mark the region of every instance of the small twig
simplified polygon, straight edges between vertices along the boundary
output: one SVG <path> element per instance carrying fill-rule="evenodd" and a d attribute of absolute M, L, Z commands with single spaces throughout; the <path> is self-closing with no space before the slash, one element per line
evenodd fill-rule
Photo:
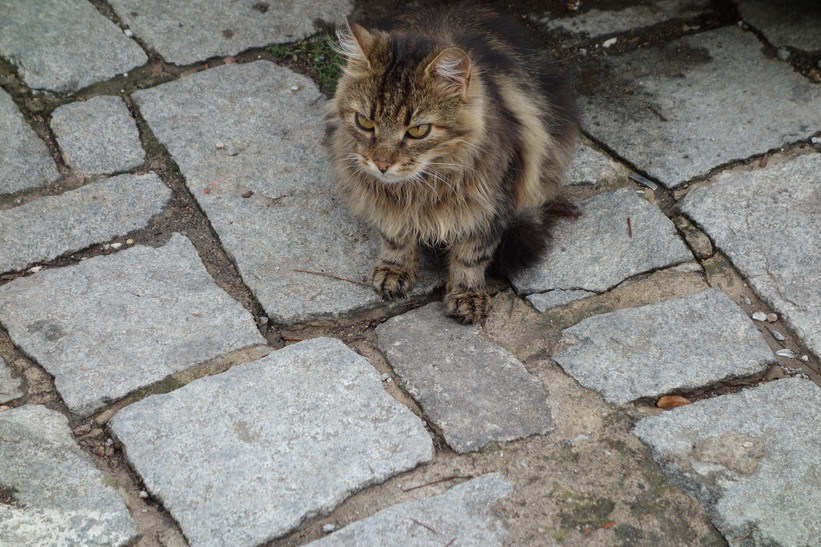
<path fill-rule="evenodd" d="M 282 340 L 284 341 L 291 342 L 301 342 L 305 340 L 303 338 L 299 338 L 284 336 L 282 336 Z"/>
<path fill-rule="evenodd" d="M 736 538 L 730 541 L 733 543 L 749 538 L 756 530 L 757 532 L 757 527 L 753 527 L 748 533 L 743 536 Z"/>
<path fill-rule="evenodd" d="M 449 547 L 455 542 L 457 538 L 454 538 L 448 542 L 444 547 Z"/>
<path fill-rule="evenodd" d="M 442 482 L 444 482 L 456 479 L 471 479 L 475 476 L 464 476 L 454 475 L 439 479 L 426 483 L 408 488 L 403 489 L 403 492 L 407 492 Z"/>
<path fill-rule="evenodd" d="M 663 121 L 668 121 L 668 120 L 659 110 L 654 107 L 648 104 L 647 108 L 653 112 L 655 114 Z"/>
<path fill-rule="evenodd" d="M 321 272 L 312 271 L 303 269 L 292 269 L 291 271 L 316 275 L 322 276 L 363 286 L 366 287 L 371 288 L 371 285 L 357 281 L 348 279 L 334 275 Z"/>
<path fill-rule="evenodd" d="M 410 520 L 414 522 L 414 523 L 427 529 L 433 533 L 438 535 L 438 532 L 429 526 L 419 521 L 414 518 L 410 517 Z"/>
<path fill-rule="evenodd" d="M 631 219 L 628 215 L 627 220 L 627 232 L 630 239 L 632 239 L 633 235 L 632 227 L 631 223 Z"/>

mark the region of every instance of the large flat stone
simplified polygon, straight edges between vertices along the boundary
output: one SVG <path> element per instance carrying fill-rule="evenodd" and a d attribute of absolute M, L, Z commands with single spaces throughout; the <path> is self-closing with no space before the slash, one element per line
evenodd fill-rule
<path fill-rule="evenodd" d="M 788 46 L 807 51 L 821 52 L 821 5 L 815 0 L 792 0 L 788 2 L 774 2 L 770 0 L 736 0 L 740 14 L 743 20 L 762 32 L 768 40 L 777 47 Z"/>
<path fill-rule="evenodd" d="M 318 318 L 332 318 L 354 310 L 381 305 L 381 300 L 371 287 L 294 271 L 300 269 L 321 272 L 365 283 L 378 251 L 378 239 L 366 226 L 355 219 L 338 197 L 330 178 L 327 153 L 321 144 L 324 130 L 324 99 L 312 81 L 267 61 L 260 61 L 248 64 L 230 64 L 134 94 L 135 101 L 159 140 L 163 142 L 180 167 L 189 187 L 216 230 L 227 252 L 233 257 L 242 276 L 274 322 L 293 323 Z M 417 292 L 428 292 L 440 282 L 439 277 L 422 273 Z"/>
<path fill-rule="evenodd" d="M 147 57 L 137 43 L 127 38 L 117 26 L 97 11 L 93 4 L 84 0 L 39 0 L 35 2 L 22 2 L 18 0 L 0 0 L 0 55 L 12 62 L 27 85 L 32 88 L 53 90 L 59 92 L 73 92 L 99 81 L 106 80 L 147 62 Z"/>
<path fill-rule="evenodd" d="M 455 545 L 484 547 L 504 544 L 507 532 L 500 520 L 494 515 L 493 505 L 512 491 L 512 487 L 499 473 L 490 473 L 461 484 L 437 496 L 393 506 L 367 518 L 349 525 L 327 537 L 308 544 L 314 547 L 365 545 L 408 545 L 438 547 L 450 543 Z"/>
<path fill-rule="evenodd" d="M 0 404 L 14 400 L 23 396 L 22 385 L 22 379 L 14 375 L 12 369 L 6 363 L 4 359 L 0 356 Z"/>
<path fill-rule="evenodd" d="M 671 410 L 659 416 L 645 418 L 638 423 L 632 432 L 652 447 L 654 459 L 660 464 L 670 480 L 704 506 L 716 527 L 732 545 L 786 545 L 803 546 L 816 545 L 821 537 L 821 472 L 821 432 L 816 418 L 821 415 L 821 390 L 809 380 L 783 379 L 735 394 L 722 396 Z"/>
<path fill-rule="evenodd" d="M 675 19 L 693 18 L 707 11 L 710 5 L 708 0 L 656 0 L 651 3 L 643 2 L 630 5 L 614 10 L 601 10 L 594 8 L 570 17 L 554 17 L 549 13 L 538 20 L 550 30 L 563 30 L 568 32 L 577 39 L 594 39 L 600 37 L 647 27 Z"/>
<path fill-rule="evenodd" d="M 576 147 L 575 153 L 569 166 L 563 182 L 567 185 L 594 185 L 599 182 L 615 176 L 615 171 L 609 159 L 599 151 L 594 149 L 585 143 L 579 142 Z"/>
<path fill-rule="evenodd" d="M 733 26 L 681 38 L 655 47 L 643 48 L 621 56 L 598 57 L 588 60 L 578 69 L 579 99 L 584 127 L 595 139 L 605 142 L 615 152 L 668 187 L 705 175 L 714 168 L 731 161 L 746 158 L 792 142 L 807 139 L 821 129 L 821 87 L 810 83 L 787 64 L 764 55 L 761 42 L 752 34 Z"/>
<path fill-rule="evenodd" d="M 171 513 L 192 545 L 257 545 L 285 534 L 307 517 L 329 512 L 352 493 L 433 458 L 433 444 L 420 419 L 384 392 L 378 372 L 364 359 L 337 340 L 323 338 L 303 342 L 275 352 L 261 360 L 238 366 L 216 376 L 203 378 L 167 395 L 153 396 L 123 409 L 109 423 L 124 445 L 128 457 L 150 490 Z"/>
<path fill-rule="evenodd" d="M 125 545 L 137 540 L 135 525 L 123 501 L 90 459 L 75 443 L 66 418 L 61 414 L 39 405 L 27 405 L 0 413 L 0 537 L 2 545 Z"/>
<path fill-rule="evenodd" d="M 14 343 L 54 376 L 55 386 L 71 411 L 84 416 L 133 391 L 158 381 L 173 373 L 232 351 L 265 342 L 255 326 L 252 316 L 214 283 L 202 264 L 195 248 L 185 237 L 177 234 L 162 248 L 136 247 L 108 256 L 95 257 L 70 267 L 42 271 L 32 276 L 17 279 L 0 287 L 0 322 L 8 331 Z"/>
<path fill-rule="evenodd" d="M 578 204 L 583 215 L 575 221 L 561 223 L 556 227 L 552 250 L 536 265 L 512 277 L 511 282 L 518 293 L 527 294 L 557 290 L 582 290 L 594 292 L 603 292 L 638 274 L 692 260 L 693 256 L 678 236 L 674 225 L 659 209 L 637 196 L 632 188 L 623 188 L 612 192 L 601 194 Z"/>
<path fill-rule="evenodd" d="M 378 346 L 385 354 L 390 364 L 405 384 L 409 393 L 420 405 L 431 422 L 439 428 L 446 441 L 457 453 L 476 451 L 492 441 L 507 441 L 551 431 L 554 427 L 545 392 L 539 381 L 528 373 L 520 361 L 506 350 L 481 338 L 477 327 L 461 325 L 444 316 L 441 303 L 433 303 L 418 309 L 392 318 L 377 327 Z"/>
<path fill-rule="evenodd" d="M 140 166 L 145 161 L 145 153 L 142 148 L 136 124 L 123 100 L 118 97 L 108 96 L 97 96 L 86 101 L 66 104 L 59 107 L 52 113 L 51 125 L 66 162 L 70 166 L 85 173 L 94 174 L 121 172 Z"/>
<path fill-rule="evenodd" d="M 654 397 L 677 391 L 691 390 L 729 379 L 749 376 L 763 372 L 776 358 L 749 318 L 719 289 L 709 289 L 693 295 L 636 308 L 630 308 L 588 318 L 562 332 L 563 343 L 567 346 L 552 358 L 583 386 L 601 393 L 608 402 L 622 404 L 641 398 Z"/>
<path fill-rule="evenodd" d="M 188 0 L 184 2 L 168 2 L 164 0 L 112 0 L 110 3 L 124 23 L 147 45 L 159 53 L 166 61 L 180 65 L 189 64 L 215 56 L 233 55 L 253 47 L 261 47 L 273 43 L 292 42 L 318 32 L 314 22 L 341 23 L 353 8 L 351 0 L 325 0 L 321 2 L 306 0 L 290 0 L 286 2 L 253 2 L 249 0 L 238 2 L 215 2 L 211 0 Z"/>
<path fill-rule="evenodd" d="M 814 354 L 821 356 L 821 266 L 821 154 L 810 154 L 761 170 L 727 175 L 708 187 L 693 189 L 682 202 L 681 209 L 706 231 L 716 244 L 730 259 L 760 296 L 782 315 Z"/>
<path fill-rule="evenodd" d="M 35 262 L 47 261 L 147 226 L 151 218 L 160 212 L 171 195 L 170 189 L 162 183 L 154 173 L 143 175 L 123 175 L 90 183 L 78 189 L 55 196 L 42 197 L 15 208 L 0 211 L 0 272 L 19 270 Z"/>
<path fill-rule="evenodd" d="M 0 141 L 4 142 L 0 149 L 0 195 L 14 193 L 22 190 L 44 186 L 57 180 L 60 175 L 46 145 L 26 122 L 10 95 L 0 88 Z"/>

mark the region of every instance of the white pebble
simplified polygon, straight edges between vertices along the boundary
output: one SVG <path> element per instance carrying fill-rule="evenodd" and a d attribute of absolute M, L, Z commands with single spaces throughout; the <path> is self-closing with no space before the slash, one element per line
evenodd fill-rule
<path fill-rule="evenodd" d="M 745 296 L 744 299 L 745 302 L 748 306 L 752 304 L 752 302 L 749 297 Z"/>
<path fill-rule="evenodd" d="M 114 249 L 118 249 L 122 247 L 123 244 L 119 242 L 118 242 L 110 244 L 112 245 L 109 246 Z"/>
<path fill-rule="evenodd" d="M 776 355 L 788 358 L 795 359 L 796 355 L 792 350 L 788 349 L 783 349 L 776 351 Z"/>
<path fill-rule="evenodd" d="M 742 443 L 742 446 L 745 448 L 749 448 L 753 446 L 753 443 L 750 441 L 746 441 Z"/>
<path fill-rule="evenodd" d="M 782 334 L 780 332 L 772 330 L 771 332 L 774 338 L 779 341 L 785 341 L 786 337 Z"/>
<path fill-rule="evenodd" d="M 40 271 L 43 267 L 44 266 L 34 266 L 27 271 L 31 273 L 36 273 Z"/>
<path fill-rule="evenodd" d="M 225 144 L 221 142 L 217 142 L 215 145 L 215 148 L 218 149 L 223 149 L 225 146 Z"/>
<path fill-rule="evenodd" d="M 799 358 L 803 361 L 808 363 L 809 359 L 808 355 L 803 355 Z"/>
<path fill-rule="evenodd" d="M 763 322 L 767 320 L 767 314 L 763 312 L 759 311 L 752 314 L 752 319 L 756 320 L 757 321 Z"/>
<path fill-rule="evenodd" d="M 322 526 L 322 531 L 327 534 L 332 532 L 336 529 L 336 525 L 329 523 Z"/>
<path fill-rule="evenodd" d="M 814 144 L 821 144 L 821 137 L 812 137 L 811 139 L 811 143 Z M 819 62 L 819 66 L 821 69 L 821 62 Z"/>
<path fill-rule="evenodd" d="M 133 37 L 133 32 L 129 29 L 125 29 L 123 32 L 126 37 L 131 38 Z"/>
<path fill-rule="evenodd" d="M 139 497 L 143 499 L 145 499 L 149 497 L 149 494 L 145 491 L 143 490 L 139 492 Z"/>
<path fill-rule="evenodd" d="M 790 51 L 787 49 L 783 47 L 779 48 L 778 47 L 777 54 L 778 58 L 783 61 L 787 61 L 790 57 Z"/>
<path fill-rule="evenodd" d="M 618 38 L 614 37 L 603 42 L 602 46 L 605 48 L 609 48 L 617 43 L 617 39 Z"/>

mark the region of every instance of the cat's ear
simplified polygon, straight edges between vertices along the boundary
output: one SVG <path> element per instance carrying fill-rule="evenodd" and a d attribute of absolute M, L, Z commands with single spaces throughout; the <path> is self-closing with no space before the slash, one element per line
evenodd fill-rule
<path fill-rule="evenodd" d="M 370 68 L 370 62 L 368 58 L 376 43 L 376 37 L 371 33 L 361 26 L 347 19 L 345 26 L 337 28 L 337 36 L 339 43 L 339 52 L 348 60 L 347 70 L 351 71 L 366 70 Z"/>
<path fill-rule="evenodd" d="M 437 55 L 429 64 L 425 69 L 425 73 L 429 76 L 434 78 L 451 90 L 458 92 L 464 95 L 469 85 L 471 76 L 471 62 L 466 52 L 457 47 L 448 47 Z"/>

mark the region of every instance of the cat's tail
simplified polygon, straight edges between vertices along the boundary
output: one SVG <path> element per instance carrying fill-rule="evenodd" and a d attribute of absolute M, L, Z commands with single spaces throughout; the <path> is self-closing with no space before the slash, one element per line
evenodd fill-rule
<path fill-rule="evenodd" d="M 530 208 L 516 212 L 508 227 L 496 252 L 491 269 L 495 273 L 508 277 L 535 265 L 545 254 L 549 250 L 554 227 L 559 221 L 578 218 L 581 214 L 580 210 L 571 202 L 561 198 L 557 198 L 548 202 L 537 208 Z"/>

